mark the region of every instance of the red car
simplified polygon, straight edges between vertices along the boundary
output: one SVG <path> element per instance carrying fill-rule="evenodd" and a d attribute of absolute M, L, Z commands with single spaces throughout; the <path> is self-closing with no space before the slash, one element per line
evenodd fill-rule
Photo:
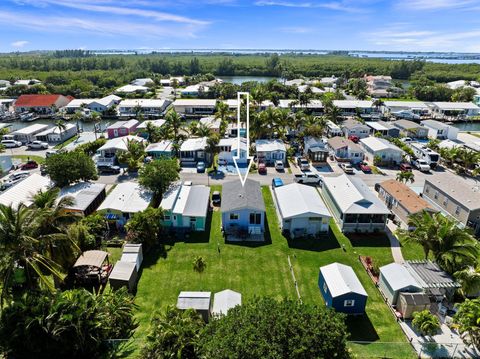
<path fill-rule="evenodd" d="M 412 170 L 412 168 L 410 164 L 406 163 L 401 163 L 400 166 L 400 171 L 405 172 L 411 172 Z"/>
<path fill-rule="evenodd" d="M 365 173 L 371 173 L 371 169 L 368 165 L 367 163 L 361 163 L 359 166 L 361 171 L 363 171 Z"/>
<path fill-rule="evenodd" d="M 361 139 L 357 136 L 355 135 L 351 135 L 347 138 L 350 140 L 355 143 L 358 143 L 360 140 Z"/>
<path fill-rule="evenodd" d="M 20 166 L 21 170 L 27 170 L 34 169 L 38 167 L 38 163 L 36 161 L 30 160 Z"/>
<path fill-rule="evenodd" d="M 259 163 L 258 168 L 258 173 L 261 174 L 267 174 L 267 169 L 265 163 Z"/>

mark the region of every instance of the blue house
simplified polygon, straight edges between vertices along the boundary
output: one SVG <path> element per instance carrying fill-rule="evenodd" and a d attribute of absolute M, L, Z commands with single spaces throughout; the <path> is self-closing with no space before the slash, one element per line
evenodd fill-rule
<path fill-rule="evenodd" d="M 234 238 L 242 238 L 249 237 L 254 239 L 263 240 L 263 236 L 265 224 L 265 206 L 261 190 L 260 183 L 251 179 L 247 179 L 243 187 L 239 180 L 228 182 L 223 185 L 221 210 L 222 216 L 222 229 L 226 235 L 230 235 Z"/>
<path fill-rule="evenodd" d="M 320 268 L 318 285 L 327 306 L 332 308 L 339 312 L 350 314 L 364 314 L 368 296 L 360 281 L 351 267 L 340 263 L 333 263 Z"/>

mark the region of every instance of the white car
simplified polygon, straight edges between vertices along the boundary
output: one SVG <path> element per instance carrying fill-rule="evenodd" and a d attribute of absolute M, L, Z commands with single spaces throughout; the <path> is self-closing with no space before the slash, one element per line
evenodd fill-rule
<path fill-rule="evenodd" d="M 420 159 L 417 160 L 413 162 L 415 163 L 413 163 L 416 168 L 422 172 L 430 172 L 431 168 L 429 164 L 424 160 Z"/>
<path fill-rule="evenodd" d="M 297 160 L 297 163 L 300 168 L 300 170 L 305 171 L 311 170 L 310 169 L 310 165 L 307 159 L 299 157 Z"/>
<path fill-rule="evenodd" d="M 2 140 L 1 143 L 5 148 L 14 148 L 22 146 L 22 143 L 20 141 L 10 140 Z"/>
<path fill-rule="evenodd" d="M 345 173 L 349 174 L 353 174 L 354 172 L 354 170 L 351 164 L 349 163 L 341 163 L 340 166 L 343 170 Z"/>
<path fill-rule="evenodd" d="M 26 171 L 20 171 L 12 174 L 2 182 L 0 187 L 3 191 L 4 190 L 11 187 L 17 183 L 21 181 L 30 175 L 30 173 Z"/>
<path fill-rule="evenodd" d="M 402 142 L 407 144 L 408 143 L 414 142 L 413 141 L 413 139 L 409 137 L 405 137 L 401 139 Z"/>
<path fill-rule="evenodd" d="M 48 149 L 49 146 L 47 142 L 44 142 L 36 140 L 27 145 L 28 148 L 31 149 Z"/>
<path fill-rule="evenodd" d="M 283 162 L 280 160 L 276 160 L 274 165 L 276 170 L 279 171 L 283 171 L 285 169 L 284 166 Z"/>

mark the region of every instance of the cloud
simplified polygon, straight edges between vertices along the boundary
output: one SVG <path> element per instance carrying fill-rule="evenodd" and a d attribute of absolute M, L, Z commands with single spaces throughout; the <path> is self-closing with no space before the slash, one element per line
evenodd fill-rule
<path fill-rule="evenodd" d="M 28 43 L 29 45 L 29 41 L 21 40 L 17 41 L 13 42 L 12 41 L 11 46 L 17 48 L 21 48 L 27 45 Z"/>
<path fill-rule="evenodd" d="M 326 9 L 339 11 L 356 13 L 361 12 L 366 12 L 366 9 L 362 9 L 354 6 L 348 1 L 342 1 L 320 2 L 299 2 L 275 0 L 259 0 L 254 3 L 257 6 L 273 6 L 280 7 L 303 8 L 322 8 Z"/>
<path fill-rule="evenodd" d="M 413 10 L 441 10 L 457 8 L 462 8 L 477 4 L 479 3 L 478 0 L 402 0 L 397 3 L 397 7 L 402 9 Z"/>

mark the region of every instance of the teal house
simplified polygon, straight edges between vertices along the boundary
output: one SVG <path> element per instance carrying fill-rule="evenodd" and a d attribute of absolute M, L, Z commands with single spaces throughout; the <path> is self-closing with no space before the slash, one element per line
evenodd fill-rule
<path fill-rule="evenodd" d="M 157 159 L 163 157 L 171 158 L 172 156 L 172 141 L 168 140 L 164 140 L 159 142 L 149 144 L 145 151 L 147 155 L 153 157 L 151 158 Z"/>
<path fill-rule="evenodd" d="M 171 186 L 165 194 L 160 205 L 164 212 L 162 225 L 173 230 L 205 231 L 206 223 L 209 207 L 209 203 L 210 191 L 209 187 L 202 185 L 192 185 L 190 181 L 182 184 L 178 183 Z"/>

